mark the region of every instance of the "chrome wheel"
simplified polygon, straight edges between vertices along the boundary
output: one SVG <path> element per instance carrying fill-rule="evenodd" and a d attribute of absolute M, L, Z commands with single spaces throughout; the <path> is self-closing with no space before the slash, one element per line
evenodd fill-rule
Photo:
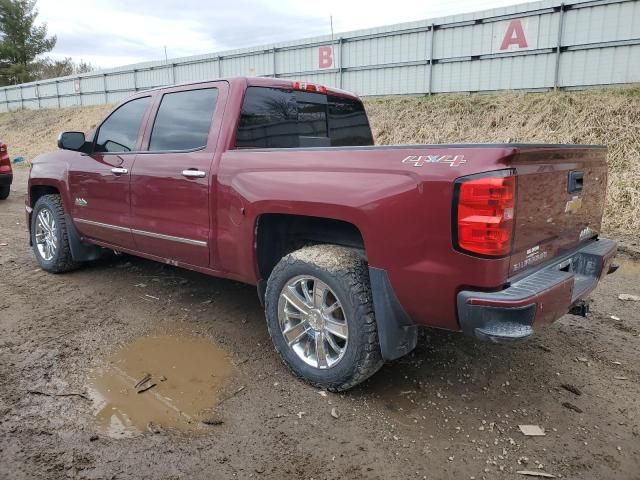
<path fill-rule="evenodd" d="M 278 317 L 280 328 L 286 342 L 299 358 L 312 367 L 323 369 L 330 368 L 337 364 L 343 357 L 346 351 L 348 340 L 348 327 L 345 312 L 338 298 L 328 285 L 315 277 L 307 275 L 293 277 L 285 286 L 280 293 L 278 305 Z"/>
<path fill-rule="evenodd" d="M 42 208 L 39 212 L 36 218 L 35 231 L 35 241 L 40 257 L 46 261 L 51 261 L 54 257 L 58 248 L 58 241 L 56 235 L 56 222 L 53 214 L 48 208 Z"/>

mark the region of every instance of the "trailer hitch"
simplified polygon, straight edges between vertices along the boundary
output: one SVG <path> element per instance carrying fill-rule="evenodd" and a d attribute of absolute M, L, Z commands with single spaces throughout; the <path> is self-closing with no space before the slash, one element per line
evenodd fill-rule
<path fill-rule="evenodd" d="M 579 316 L 586 317 L 590 310 L 589 304 L 587 302 L 583 301 L 579 301 L 572 305 L 569 311 L 570 314 Z"/>

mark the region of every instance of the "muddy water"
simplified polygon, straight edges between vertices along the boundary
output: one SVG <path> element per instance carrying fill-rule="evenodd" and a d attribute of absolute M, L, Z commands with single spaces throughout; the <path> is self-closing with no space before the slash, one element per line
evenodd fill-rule
<path fill-rule="evenodd" d="M 233 372 L 233 367 L 225 352 L 208 340 L 187 336 L 168 335 L 143 337 L 121 348 L 109 359 L 105 367 L 93 373 L 88 390 L 94 404 L 96 420 L 103 433 L 116 437 L 131 436 L 147 430 L 156 431 L 163 429 L 193 430 L 201 428 L 201 420 L 208 415 L 224 393 L 226 382 Z M 145 378 L 149 379 L 136 388 L 136 384 Z"/>

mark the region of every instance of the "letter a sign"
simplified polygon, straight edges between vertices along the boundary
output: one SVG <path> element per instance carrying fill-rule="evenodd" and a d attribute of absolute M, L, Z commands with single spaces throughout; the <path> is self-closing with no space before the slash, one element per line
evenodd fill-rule
<path fill-rule="evenodd" d="M 537 48 L 538 31 L 539 21 L 537 16 L 520 19 L 515 19 L 497 23 L 494 28 L 494 52 L 500 52 L 513 51 Z"/>
<path fill-rule="evenodd" d="M 521 20 L 512 20 L 508 26 L 500 48 L 500 50 L 508 50 L 510 46 L 514 45 L 520 49 L 528 47 L 526 37 L 523 29 Z"/>

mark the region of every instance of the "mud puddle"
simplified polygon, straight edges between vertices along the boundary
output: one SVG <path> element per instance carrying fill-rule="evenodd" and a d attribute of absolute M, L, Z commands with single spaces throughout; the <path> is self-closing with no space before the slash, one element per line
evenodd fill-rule
<path fill-rule="evenodd" d="M 89 394 L 92 399 L 99 428 L 103 433 L 116 438 L 132 436 L 145 431 L 156 432 L 163 429 L 194 430 L 202 428 L 202 419 L 209 414 L 226 392 L 227 381 L 234 370 L 226 352 L 207 340 L 189 336 L 167 335 L 143 337 L 123 347 L 110 357 L 106 366 L 93 372 L 88 389 Z"/>

